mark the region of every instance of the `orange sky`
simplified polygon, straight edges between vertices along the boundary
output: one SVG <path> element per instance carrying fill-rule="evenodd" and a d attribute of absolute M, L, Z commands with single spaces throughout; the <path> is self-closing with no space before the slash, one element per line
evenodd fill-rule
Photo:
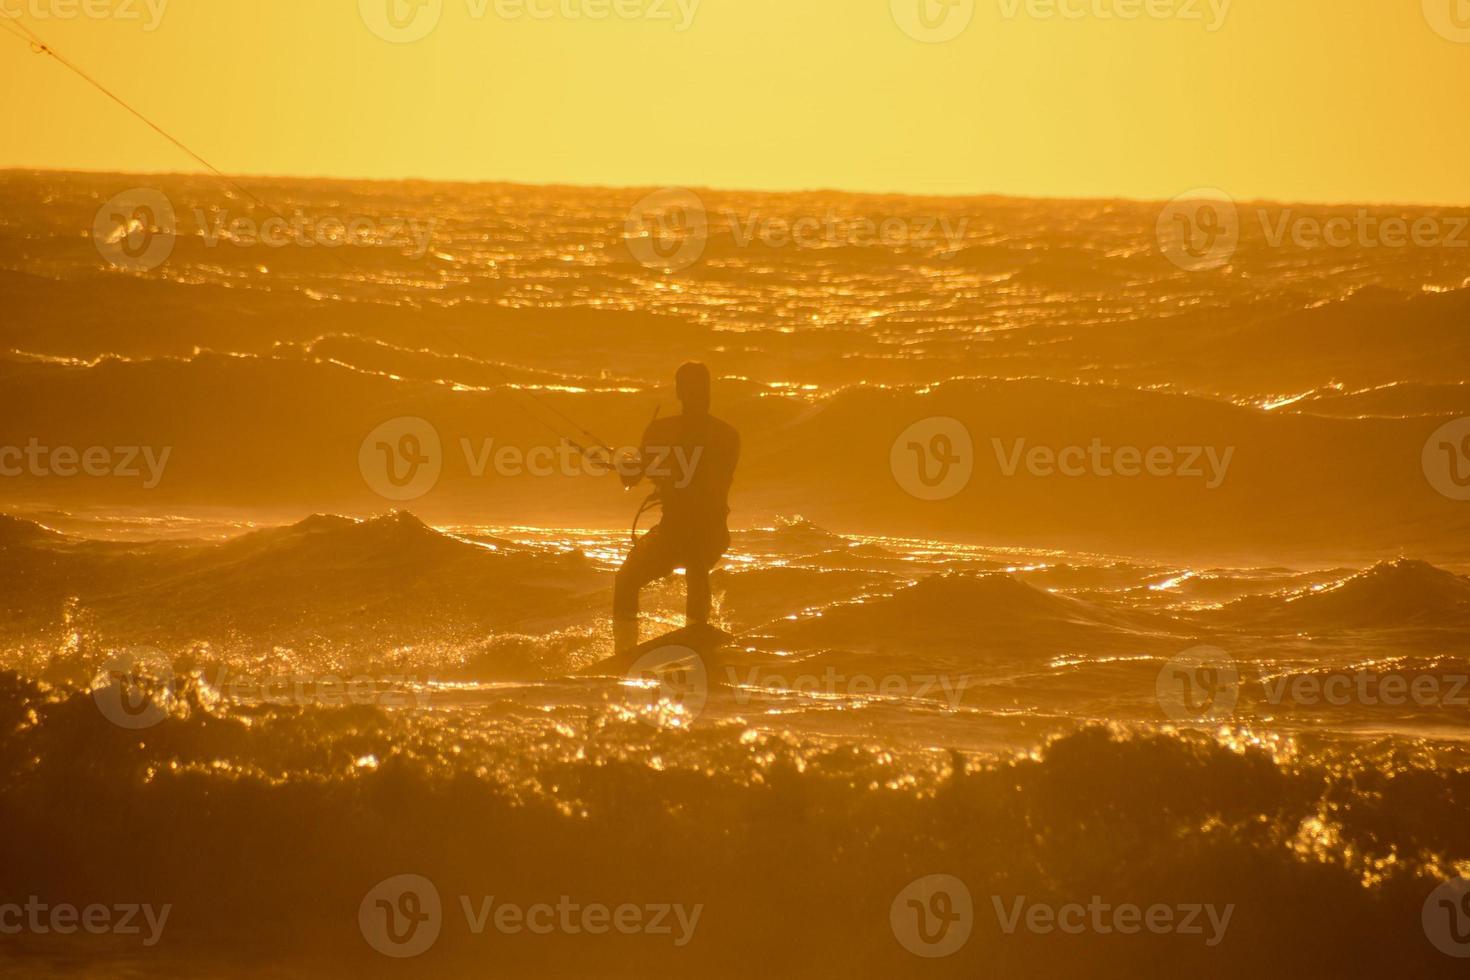
<path fill-rule="evenodd" d="M 1238 199 L 1470 203 L 1470 133 L 1464 100 L 1470 89 L 1470 21 L 1464 0 L 764 0 L 0 0 L 0 5 L 229 172 L 621 184 L 1167 198 L 1196 187 L 1217 186 Z M 197 169 L 189 159 L 59 66 L 0 34 L 0 83 L 13 97 L 0 117 L 0 166 L 148 171 Z M 391 35 L 390 3 L 411 42 L 391 43 L 368 28 Z M 944 43 L 922 43 L 899 26 L 923 35 L 923 11 Z"/>

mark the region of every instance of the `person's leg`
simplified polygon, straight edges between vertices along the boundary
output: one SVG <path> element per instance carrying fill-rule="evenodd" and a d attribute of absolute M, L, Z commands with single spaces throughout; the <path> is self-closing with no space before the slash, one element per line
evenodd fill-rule
<path fill-rule="evenodd" d="M 711 612 L 710 569 L 701 564 L 696 564 L 686 568 L 687 603 L 686 608 L 686 626 L 708 626 Z"/>
<path fill-rule="evenodd" d="M 615 577 L 613 608 L 615 654 L 634 649 L 639 643 L 639 594 L 641 587 L 672 572 L 672 564 L 662 535 L 652 530 L 638 541 L 630 551 Z"/>
<path fill-rule="evenodd" d="M 729 546 L 730 541 L 728 531 L 719 527 L 694 537 L 687 553 L 685 566 L 687 595 L 686 616 L 686 626 L 707 626 L 711 617 L 712 603 L 710 580 L 711 571 L 717 565 Z"/>

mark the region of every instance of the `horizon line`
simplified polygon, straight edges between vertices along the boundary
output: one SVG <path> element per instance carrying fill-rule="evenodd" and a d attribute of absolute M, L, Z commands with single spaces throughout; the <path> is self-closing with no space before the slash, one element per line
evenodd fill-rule
<path fill-rule="evenodd" d="M 539 182 L 508 179 L 482 178 L 380 177 L 250 172 L 227 172 L 227 178 L 278 181 L 360 183 L 386 185 L 415 184 L 524 187 L 553 190 L 616 191 L 653 191 L 672 189 L 730 195 L 844 195 L 856 197 L 905 198 L 916 200 L 1010 200 L 1067 203 L 1125 203 L 1161 206 L 1195 191 L 1219 191 L 1236 204 L 1295 206 L 1389 208 L 1432 208 L 1470 212 L 1470 202 L 1459 204 L 1435 201 L 1387 200 L 1291 200 L 1269 197 L 1235 197 L 1223 188 L 1200 185 L 1186 190 L 1176 197 L 1136 197 L 1125 195 L 1094 196 L 1078 195 L 1044 195 L 997 191 L 972 191 L 953 193 L 859 190 L 831 187 L 781 188 L 727 187 L 659 182 L 630 184 L 585 184 L 557 181 Z M 219 181 L 218 175 L 204 170 L 131 170 L 4 166 L 0 168 L 0 178 L 16 174 L 92 176 L 118 176 L 142 178 L 205 178 Z"/>

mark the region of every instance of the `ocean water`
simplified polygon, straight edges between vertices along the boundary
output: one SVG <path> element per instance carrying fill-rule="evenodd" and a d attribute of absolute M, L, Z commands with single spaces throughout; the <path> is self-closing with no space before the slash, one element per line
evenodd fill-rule
<path fill-rule="evenodd" d="M 6 934 L 0 955 L 15 976 L 745 976 L 1241 976 L 1452 976 L 1462 969 L 1457 877 L 1470 874 L 1470 646 L 1466 504 L 1435 464 L 1441 431 L 1466 414 L 1470 249 L 1374 244 L 1315 248 L 1271 241 L 1282 221 L 1430 219 L 1451 230 L 1462 212 L 1237 204 L 1241 244 L 1217 267 L 1187 269 L 1160 252 L 1158 204 L 701 193 L 645 237 L 645 191 L 251 180 L 250 192 L 313 229 L 357 223 L 363 245 L 245 244 L 271 211 L 200 178 L 8 173 L 0 177 L 0 447 L 45 447 L 47 463 L 0 479 L 0 869 L 0 901 L 169 907 L 159 934 Z M 715 620 L 736 637 L 729 650 L 656 670 L 608 670 L 610 588 L 637 498 L 565 461 L 544 477 L 477 458 L 635 439 L 656 408 L 673 410 L 666 377 L 690 356 L 715 367 L 716 409 L 744 434 L 730 553 L 714 577 Z M 1200 475 L 1063 474 L 1005 460 L 1025 446 L 1199 449 Z M 147 269 L 106 241 L 108 200 L 140 187 L 164 198 L 178 225 L 167 258 Z M 1010 911 L 1073 905 L 1197 910 L 1201 929 L 1045 928 Z M 375 468 L 373 434 L 406 418 L 425 422 L 439 443 L 431 484 L 397 487 Z M 945 497 L 906 468 L 906 433 L 966 433 L 968 481 Z M 635 906 L 668 927 L 593 932 L 576 912 L 537 932 L 494 908 Z M 59 476 L 55 447 L 136 449 L 135 475 Z M 683 624 L 678 577 L 645 594 L 645 636 Z"/>

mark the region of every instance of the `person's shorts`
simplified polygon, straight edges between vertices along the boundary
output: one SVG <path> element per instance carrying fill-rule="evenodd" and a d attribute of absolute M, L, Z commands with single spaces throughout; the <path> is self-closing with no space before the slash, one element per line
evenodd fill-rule
<path fill-rule="evenodd" d="M 677 569 L 693 569 L 708 570 L 715 566 L 728 549 L 730 542 L 729 531 L 724 528 L 699 530 L 694 532 L 674 531 L 661 524 L 652 529 L 638 541 L 630 560 L 636 556 L 640 565 L 644 565 L 648 571 L 660 570 L 659 574 L 667 574 Z"/>

